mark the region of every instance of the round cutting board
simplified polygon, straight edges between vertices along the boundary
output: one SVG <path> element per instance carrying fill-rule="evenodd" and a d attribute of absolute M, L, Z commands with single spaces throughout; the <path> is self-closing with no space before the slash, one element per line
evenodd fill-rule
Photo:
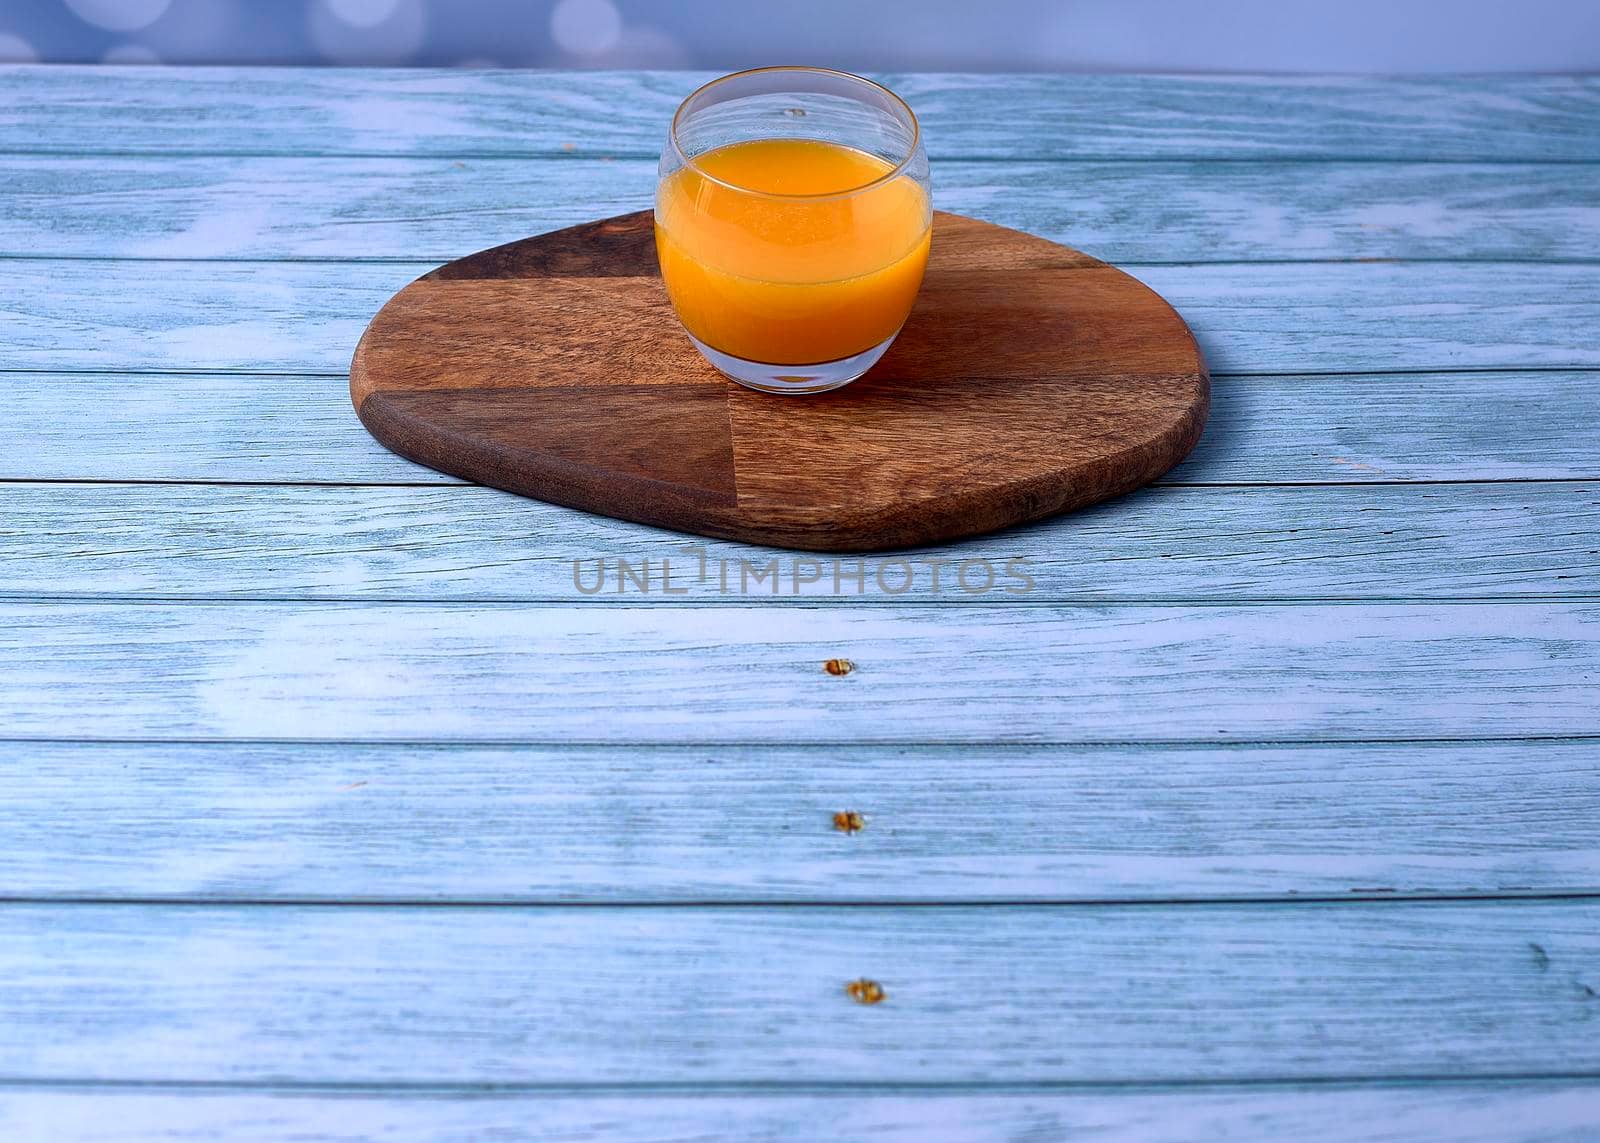
<path fill-rule="evenodd" d="M 1202 356 L 1184 322 L 1161 297 L 1131 277 L 1074 249 L 965 217 L 937 212 L 926 279 L 913 312 L 890 352 L 865 377 L 842 389 L 815 396 L 768 395 L 727 382 L 698 355 L 677 322 L 659 278 L 650 213 L 646 210 L 522 240 L 453 261 L 405 287 L 378 312 L 359 342 L 351 368 L 351 398 L 368 431 L 394 452 L 442 471 L 547 501 L 687 532 L 801 549 L 864 550 L 928 543 L 987 531 L 1086 505 L 1137 488 L 1178 463 L 1197 442 L 1209 409 L 1209 379 Z"/>

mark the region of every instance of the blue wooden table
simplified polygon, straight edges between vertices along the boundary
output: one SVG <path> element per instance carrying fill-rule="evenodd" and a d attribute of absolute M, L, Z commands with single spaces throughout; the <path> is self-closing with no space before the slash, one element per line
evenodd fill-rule
<path fill-rule="evenodd" d="M 348 409 L 344 374 L 359 331 L 387 296 L 434 263 L 517 237 L 648 204 L 664 123 L 699 75 L 15 68 L 0 70 L 0 895 L 0 1138 L 8 1140 L 699 1139 L 1596 1139 L 1600 1121 L 1600 80 L 1568 77 L 1418 80 L 890 76 L 923 116 L 940 206 L 1067 242 L 1126 267 L 1169 297 L 1197 331 L 1216 376 L 1213 420 L 1195 456 L 1148 490 L 1064 519 L 927 551 L 858 593 L 794 580 L 794 554 L 705 543 L 468 486 L 385 453 Z M 617 560 L 779 564 L 780 589 L 722 593 L 713 574 L 680 595 L 577 588 Z M 932 591 L 932 560 L 1024 560 L 1030 593 Z"/>

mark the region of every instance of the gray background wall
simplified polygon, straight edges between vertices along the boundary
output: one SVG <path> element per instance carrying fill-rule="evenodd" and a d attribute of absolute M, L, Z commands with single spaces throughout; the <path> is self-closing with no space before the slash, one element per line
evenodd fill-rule
<path fill-rule="evenodd" d="M 0 0 L 0 60 L 99 62 L 412 64 L 416 65 L 736 68 L 774 62 L 810 62 L 857 69 L 1274 71 L 1381 72 L 1600 70 L 1600 0 L 910 0 Z"/>

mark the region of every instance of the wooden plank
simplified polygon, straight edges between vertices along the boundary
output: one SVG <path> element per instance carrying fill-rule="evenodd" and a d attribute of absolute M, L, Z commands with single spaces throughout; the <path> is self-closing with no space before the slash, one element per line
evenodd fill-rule
<path fill-rule="evenodd" d="M 1137 275 L 1168 299 L 1191 325 L 1214 372 L 1278 373 L 1600 366 L 1600 346 L 1590 333 L 1600 322 L 1600 264 L 1262 264 L 1141 267 Z M 371 317 L 390 296 L 430 266 L 396 263 L 172 262 L 157 275 L 142 261 L 10 261 L 10 299 L 0 315 L 0 370 L 345 371 L 356 343 Z"/>
<path fill-rule="evenodd" d="M 73 900 L 641 902 L 953 902 L 1257 899 L 1298 895 L 1387 897 L 1600 892 L 1600 772 L 1594 742 L 1500 742 L 1313 746 L 789 748 L 471 747 L 281 744 L 8 743 L 0 752 L 0 786 L 6 790 L 6 896 Z"/>
<path fill-rule="evenodd" d="M 1527 903 L 947 908 L 382 908 L 11 905 L 0 910 L 0 971 L 13 985 L 0 992 L 0 1073 L 14 1081 L 88 1080 L 313 1083 L 1113 1082 L 1564 1074 L 1600 1072 L 1595 964 L 1600 955 L 1600 902 Z M 844 985 L 862 977 L 881 984 L 882 1003 L 852 1003 Z"/>
<path fill-rule="evenodd" d="M 1477 374 L 1213 377 L 1213 412 L 1196 452 L 1164 478 L 1168 483 L 1553 479 L 1600 479 L 1600 454 L 1593 446 L 1592 426 L 1600 420 L 1600 388 L 1586 371 Z M 0 421 L 0 479 L 194 480 L 459 483 L 455 479 L 389 454 L 362 429 L 350 408 L 344 376 L 157 375 L 41 373 L 8 375 L 6 414 Z M 96 409 L 94 418 L 63 418 L 60 411 L 66 393 L 75 407 Z"/>
<path fill-rule="evenodd" d="M 653 197 L 657 165 L 649 160 L 364 158 L 138 157 L 10 156 L 0 171 L 0 255 L 201 259 L 348 258 L 446 261 L 483 247 L 647 206 Z M 1600 166 L 1484 164 L 1326 163 L 1312 171 L 1295 162 L 950 162 L 936 166 L 935 205 L 1079 247 L 1101 258 L 1121 262 L 1201 262 L 1300 259 L 1589 259 L 1600 246 Z"/>
<path fill-rule="evenodd" d="M 1514 1085 L 1484 1083 L 1323 1087 L 1050 1090 L 1024 1087 L 1006 1091 L 842 1090 L 802 1094 L 709 1092 L 690 1094 L 568 1091 L 443 1093 L 267 1091 L 27 1089 L 0 1092 L 0 1124 L 15 1138 L 90 1143 L 280 1143 L 344 1143 L 359 1138 L 392 1141 L 493 1138 L 498 1143 L 544 1143 L 549 1140 L 655 1143 L 663 1139 L 890 1140 L 984 1143 L 997 1139 L 1066 1139 L 1089 1133 L 1098 1140 L 1144 1143 L 1152 1139 L 1296 1140 L 1317 1143 L 1381 1138 L 1392 1143 L 1543 1143 L 1580 1140 L 1600 1132 L 1600 1084 L 1568 1081 L 1531 1081 Z"/>
<path fill-rule="evenodd" d="M 710 72 L 493 72 L 299 68 L 10 68 L 0 70 L 0 149 L 25 152 L 190 154 L 528 156 L 565 152 L 651 158 L 659 154 L 673 110 Z M 1333 77 L 916 74 L 880 76 L 904 95 L 917 111 L 933 158 L 1334 158 L 1495 161 L 1592 160 L 1600 150 L 1600 82 L 1593 76 Z"/>
<path fill-rule="evenodd" d="M 1103 600 L 1600 598 L 1600 484 L 1166 488 L 1150 489 L 1022 529 L 873 558 L 912 561 L 909 587 L 903 569 L 855 584 L 833 583 L 831 553 L 804 564 L 797 553 L 680 535 L 480 488 L 20 484 L 0 487 L 0 598 L 90 597 L 574 601 L 580 584 L 611 602 L 648 598 L 631 575 L 650 563 L 657 599 L 670 570 L 682 600 L 725 600 L 724 567 L 737 579 L 740 560 L 778 561 L 785 577 L 778 594 L 752 597 L 751 602 L 792 603 L 849 595 L 901 602 L 1014 601 L 1015 596 L 977 590 L 1016 556 L 1034 581 L 1029 602 Z"/>
<path fill-rule="evenodd" d="M 1572 604 L 1064 605 L 1005 606 L 871 604 L 827 607 L 667 606 L 11 603 L 0 605 L 0 722 L 9 737 L 87 738 L 667 742 L 1119 742 L 1413 738 L 1600 734 L 1600 607 Z M 837 678 L 822 666 L 835 657 L 854 661 L 855 671 Z"/>

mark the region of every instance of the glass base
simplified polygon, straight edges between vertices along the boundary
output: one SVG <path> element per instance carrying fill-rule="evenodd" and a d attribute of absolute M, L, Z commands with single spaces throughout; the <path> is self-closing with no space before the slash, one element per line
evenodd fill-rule
<path fill-rule="evenodd" d="M 690 339 L 703 356 L 720 372 L 737 383 L 762 392 L 788 394 L 815 394 L 839 388 L 861 377 L 880 359 L 895 339 L 896 334 L 863 352 L 839 360 L 807 365 L 781 365 L 748 361 L 714 349 L 689 334 Z"/>

